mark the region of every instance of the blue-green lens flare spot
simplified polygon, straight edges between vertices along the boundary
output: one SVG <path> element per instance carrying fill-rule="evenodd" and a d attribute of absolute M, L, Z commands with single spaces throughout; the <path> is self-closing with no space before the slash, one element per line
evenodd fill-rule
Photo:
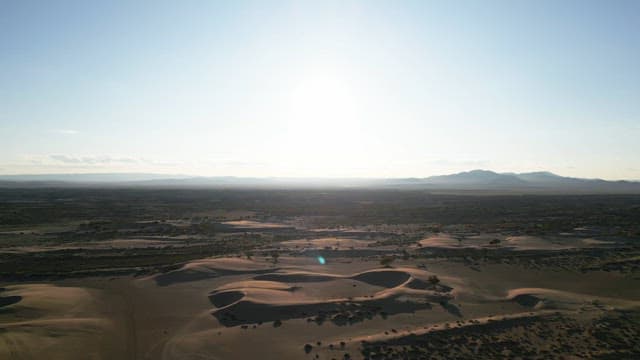
<path fill-rule="evenodd" d="M 322 265 L 324 265 L 326 262 L 325 258 L 321 256 L 318 256 L 317 258 L 318 262 Z"/>

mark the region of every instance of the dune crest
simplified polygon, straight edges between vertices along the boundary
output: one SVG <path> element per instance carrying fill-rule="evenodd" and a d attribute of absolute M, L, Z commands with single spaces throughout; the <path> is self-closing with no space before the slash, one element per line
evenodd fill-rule
<path fill-rule="evenodd" d="M 303 318 L 308 318 L 319 323 L 329 320 L 338 326 L 370 319 L 377 315 L 384 316 L 403 313 L 411 313 L 421 309 L 430 309 L 433 303 L 445 302 L 452 298 L 448 292 L 452 288 L 433 286 L 415 276 L 426 278 L 427 273 L 418 269 L 375 269 L 349 275 L 340 275 L 293 271 L 284 271 L 254 276 L 254 281 L 249 281 L 227 284 L 213 291 L 209 297 L 212 304 L 217 308 L 212 313 L 224 326 L 228 326 Z M 312 291 L 308 291 L 307 287 L 313 288 L 317 283 L 326 283 L 333 288 L 341 288 L 342 296 L 327 297 Z M 370 290 L 369 294 L 356 296 L 351 295 L 359 284 Z"/>

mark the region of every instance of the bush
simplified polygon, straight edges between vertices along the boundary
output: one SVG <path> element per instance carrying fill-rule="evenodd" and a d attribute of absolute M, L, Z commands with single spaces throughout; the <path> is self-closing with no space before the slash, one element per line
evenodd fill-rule
<path fill-rule="evenodd" d="M 380 260 L 380 264 L 385 267 L 390 267 L 392 262 L 396 259 L 394 257 L 386 256 L 388 257 L 384 257 Z"/>
<path fill-rule="evenodd" d="M 432 275 L 428 277 L 428 282 L 433 285 L 438 285 L 436 284 L 440 283 L 440 280 L 436 275 Z"/>

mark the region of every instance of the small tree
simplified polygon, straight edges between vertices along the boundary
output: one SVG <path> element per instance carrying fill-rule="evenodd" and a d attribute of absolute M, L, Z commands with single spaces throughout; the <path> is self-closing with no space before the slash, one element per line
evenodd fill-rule
<path fill-rule="evenodd" d="M 245 255 L 248 260 L 251 260 L 253 256 L 253 252 L 251 251 L 245 251 Z"/>
<path fill-rule="evenodd" d="M 498 246 L 500 244 L 501 240 L 496 238 L 496 239 L 491 240 L 489 244 L 491 245 Z"/>
<path fill-rule="evenodd" d="M 279 263 L 278 262 L 279 257 L 279 253 L 277 252 L 273 252 L 271 256 L 272 256 L 273 262 L 275 264 Z"/>
<path fill-rule="evenodd" d="M 385 256 L 387 257 L 383 257 L 380 261 L 380 264 L 384 267 L 390 267 L 392 262 L 396 259 L 395 258 L 390 256 Z"/>
<path fill-rule="evenodd" d="M 431 275 L 428 277 L 428 281 L 431 285 L 435 286 L 440 283 L 440 279 L 435 275 Z"/>

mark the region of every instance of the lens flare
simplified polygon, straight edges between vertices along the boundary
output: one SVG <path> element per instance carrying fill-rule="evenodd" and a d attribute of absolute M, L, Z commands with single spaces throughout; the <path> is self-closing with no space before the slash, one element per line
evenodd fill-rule
<path fill-rule="evenodd" d="M 324 265 L 326 262 L 325 258 L 321 256 L 318 256 L 317 258 L 318 262 L 322 265 Z"/>

